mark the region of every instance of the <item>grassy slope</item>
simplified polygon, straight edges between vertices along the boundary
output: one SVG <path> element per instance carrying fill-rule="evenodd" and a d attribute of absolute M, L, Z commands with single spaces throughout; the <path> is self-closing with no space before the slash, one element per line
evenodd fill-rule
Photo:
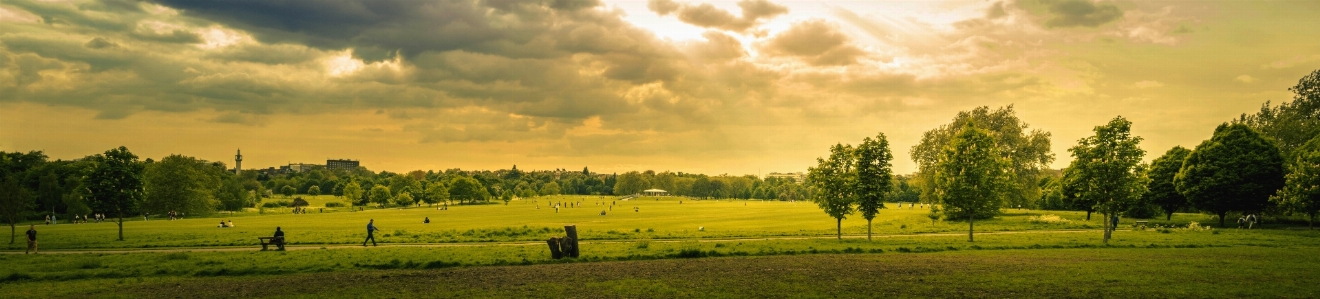
<path fill-rule="evenodd" d="M 73 297 L 173 298 L 250 297 L 256 296 L 325 297 L 714 297 L 1024 297 L 1223 298 L 1246 297 L 1320 297 L 1320 274 L 1314 271 L 1316 248 L 1281 248 L 1235 247 L 1231 248 L 1130 249 L 1122 248 L 1024 250 L 964 250 L 933 253 L 837 254 L 661 260 L 457 268 L 430 270 L 375 270 L 265 276 L 183 278 L 170 277 L 44 282 L 0 285 L 0 297 L 44 296 Z"/>
<path fill-rule="evenodd" d="M 114 223 L 38 225 L 43 249 L 127 248 L 197 246 L 255 246 L 257 236 L 269 236 L 276 226 L 282 226 L 292 244 L 350 244 L 361 242 L 367 221 L 372 218 L 383 231 L 379 238 L 382 242 L 406 243 L 521 241 L 538 241 L 562 234 L 562 225 L 577 224 L 582 238 L 591 240 L 662 239 L 787 236 L 826 236 L 834 234 L 834 221 L 809 202 L 717 201 L 695 201 L 672 198 L 618 201 L 611 212 L 608 205 L 611 199 L 583 196 L 558 196 L 547 198 L 482 205 L 455 206 L 443 211 L 432 208 L 388 209 L 351 212 L 340 210 L 324 213 L 315 208 L 309 214 L 293 215 L 283 210 L 270 210 L 265 214 L 214 215 L 208 218 L 191 218 L 177 221 L 132 219 L 124 224 L 126 242 L 114 241 L 117 229 Z M 1010 210 L 996 220 L 977 222 L 978 231 L 1100 228 L 1099 216 L 1087 223 L 1082 212 Z M 966 224 L 962 222 L 941 222 L 933 225 L 926 217 L 927 209 L 883 209 L 874 222 L 876 234 L 900 234 L 934 232 L 965 232 Z M 1034 224 L 1027 221 L 1028 217 L 1042 214 L 1057 214 L 1074 221 L 1064 224 Z M 844 221 L 844 234 L 865 234 L 865 220 L 855 215 Z M 1171 223 L 1184 224 L 1191 221 L 1207 222 L 1209 217 L 1197 214 L 1178 214 Z M 549 202 L 583 200 L 581 208 L 561 208 L 558 213 L 547 206 Z M 232 220 L 237 227 L 224 229 L 215 227 L 221 219 Z M 21 244 L 11 245 L 2 248 L 21 250 Z M 424 217 L 431 218 L 432 224 L 421 224 Z M 599 216 L 601 210 L 607 210 L 607 216 Z M 597 205 L 598 200 L 605 200 L 605 205 Z"/>

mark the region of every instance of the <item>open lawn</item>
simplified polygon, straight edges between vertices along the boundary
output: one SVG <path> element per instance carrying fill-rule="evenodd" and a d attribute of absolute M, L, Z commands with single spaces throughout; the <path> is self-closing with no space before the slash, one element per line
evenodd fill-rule
<path fill-rule="evenodd" d="M 365 236 L 365 224 L 372 218 L 381 231 L 377 241 L 391 243 L 432 243 L 542 241 L 553 236 L 563 236 L 563 225 L 576 224 L 582 239 L 590 240 L 797 237 L 822 237 L 835 235 L 835 222 L 811 202 L 712 200 L 698 201 L 674 197 L 617 200 L 613 197 L 555 196 L 501 203 L 450 206 L 447 211 L 425 206 L 405 209 L 372 209 L 353 213 L 346 208 L 323 211 L 313 205 L 307 214 L 291 214 L 288 209 L 265 209 L 265 213 L 247 212 L 233 215 L 219 214 L 204 218 L 195 217 L 173 221 L 156 217 L 146 222 L 137 216 L 124 224 L 125 241 L 115 241 L 117 226 L 112 223 L 38 225 L 43 249 L 149 248 L 157 247 L 252 246 L 258 236 L 269 236 L 277 226 L 286 231 L 289 244 L 359 244 Z M 1098 215 L 1088 222 L 1083 212 L 1059 211 L 1008 210 L 998 219 L 977 222 L 977 232 L 1076 229 L 1098 229 L 1102 225 Z M 966 232 L 967 223 L 942 221 L 932 224 L 925 209 L 896 208 L 897 204 L 889 203 L 893 208 L 882 210 L 874 221 L 874 233 L 879 234 L 903 234 L 949 232 Z M 1184 226 L 1190 222 L 1212 223 L 1214 218 L 1199 214 L 1177 214 L 1172 221 L 1151 220 L 1151 224 Z M 866 234 L 865 220 L 856 214 L 843 222 L 845 235 Z M 1031 216 L 1056 215 L 1065 219 L 1061 223 L 1030 222 Z M 579 207 L 554 209 L 550 203 L 579 203 Z M 235 228 L 217 228 L 220 220 L 233 220 Z M 6 247 L 12 250 L 21 250 L 21 243 Z M 1130 225 L 1132 220 L 1124 219 L 1121 225 Z M 422 224 L 427 216 L 433 223 Z"/>
<path fill-rule="evenodd" d="M 1153 229 L 1136 229 L 1127 218 L 1109 245 L 1102 244 L 1099 217 L 1087 222 L 1081 212 L 1009 210 L 995 220 L 977 221 L 977 243 L 966 242 L 966 222 L 930 222 L 924 209 L 897 208 L 893 203 L 875 219 L 875 240 L 865 240 L 865 221 L 856 216 L 844 221 L 845 240 L 834 240 L 834 222 L 812 203 L 648 198 L 620 201 L 607 197 L 560 196 L 491 204 L 399 209 L 338 210 L 297 215 L 279 209 L 172 221 L 135 219 L 125 223 L 125 242 L 115 241 L 114 223 L 39 225 L 42 255 L 15 254 L 21 241 L 0 257 L 0 298 L 43 297 L 145 297 L 344 296 L 615 297 L 715 296 L 720 297 L 871 297 L 895 295 L 953 297 L 1315 297 L 1320 249 L 1320 231 L 1278 229 L 1250 230 L 1208 228 L 1191 222 L 1210 223 L 1215 219 L 1201 214 L 1177 214 L 1172 221 L 1150 220 Z M 583 256 L 577 259 L 551 260 L 544 239 L 562 235 L 565 223 L 579 226 Z M 256 237 L 269 235 L 277 225 L 286 230 L 291 244 L 288 251 L 257 252 Z M 368 218 L 381 227 L 379 248 L 360 246 Z M 549 203 L 581 201 L 581 207 L 554 209 Z M 220 219 L 233 220 L 236 228 L 216 228 Z"/>

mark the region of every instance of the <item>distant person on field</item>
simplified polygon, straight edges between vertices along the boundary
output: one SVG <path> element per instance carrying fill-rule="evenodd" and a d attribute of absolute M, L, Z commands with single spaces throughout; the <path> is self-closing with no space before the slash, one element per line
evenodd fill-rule
<path fill-rule="evenodd" d="M 227 226 L 226 222 L 222 220 L 223 221 L 220 221 L 218 226 L 219 228 L 223 228 L 227 227 Z"/>
<path fill-rule="evenodd" d="M 45 223 L 46 225 L 50 225 L 51 223 L 51 217 L 50 215 L 46 215 L 45 219 Z"/>
<path fill-rule="evenodd" d="M 26 233 L 28 245 L 25 254 L 31 253 L 36 254 L 38 249 L 37 244 L 37 232 L 35 229 L 35 225 L 30 225 L 30 229 Z"/>
<path fill-rule="evenodd" d="M 1115 215 L 1111 217 L 1111 225 L 1110 227 L 1111 231 L 1115 231 L 1119 222 L 1119 217 Z"/>
<path fill-rule="evenodd" d="M 373 246 L 377 246 L 376 240 L 374 238 L 374 232 L 379 230 L 374 224 L 374 219 L 371 219 L 367 225 L 367 236 L 363 243 L 364 248 L 367 241 L 371 241 Z"/>
<path fill-rule="evenodd" d="M 1243 227 L 1246 222 L 1246 218 L 1244 215 L 1237 220 L 1238 227 L 1236 228 L 1240 229 L 1243 228 Z"/>
<path fill-rule="evenodd" d="M 227 222 L 227 226 L 232 228 L 233 226 L 234 228 L 234 222 L 233 224 L 232 220 L 230 220 Z"/>
<path fill-rule="evenodd" d="M 429 217 L 425 217 L 425 218 L 423 223 L 425 224 L 429 224 L 430 222 Z"/>

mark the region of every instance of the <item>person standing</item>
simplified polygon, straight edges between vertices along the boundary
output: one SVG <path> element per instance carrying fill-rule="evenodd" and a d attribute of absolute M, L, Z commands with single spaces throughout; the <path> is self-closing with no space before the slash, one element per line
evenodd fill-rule
<path fill-rule="evenodd" d="M 30 225 L 30 229 L 26 233 L 28 245 L 25 254 L 29 254 L 27 253 L 30 252 L 34 254 L 37 253 L 37 238 L 36 240 L 37 232 L 35 229 L 35 225 Z"/>
<path fill-rule="evenodd" d="M 373 246 L 377 246 L 376 240 L 374 238 L 374 232 L 379 230 L 374 224 L 374 219 L 371 219 L 367 225 L 367 236 L 363 243 L 364 248 L 367 241 L 371 241 Z"/>

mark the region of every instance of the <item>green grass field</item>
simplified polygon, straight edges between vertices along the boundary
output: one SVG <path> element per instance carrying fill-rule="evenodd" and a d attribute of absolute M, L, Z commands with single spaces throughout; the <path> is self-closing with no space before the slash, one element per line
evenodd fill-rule
<path fill-rule="evenodd" d="M 890 206 L 874 220 L 875 240 L 865 240 L 866 222 L 858 216 L 843 221 L 845 240 L 834 240 L 835 222 L 810 202 L 696 201 L 677 198 L 643 198 L 619 202 L 609 197 L 558 196 L 491 204 L 451 206 L 446 210 L 424 207 L 349 212 L 347 208 L 321 211 L 316 206 L 334 198 L 315 197 L 307 215 L 276 209 L 171 221 L 135 219 L 124 224 L 126 241 L 115 241 L 114 223 L 39 225 L 42 255 L 13 254 L 22 244 L 8 245 L 0 260 L 0 297 L 79 297 L 91 294 L 124 297 L 363 296 L 376 292 L 402 297 L 435 293 L 452 296 L 513 297 L 575 296 L 668 297 L 701 294 L 735 297 L 776 297 L 765 291 L 827 297 L 864 297 L 895 292 L 909 296 L 1005 297 L 1009 296 L 1058 297 L 1130 296 L 1141 297 L 1227 297 L 1265 290 L 1267 285 L 1231 282 L 1229 292 L 1211 292 L 1195 287 L 1226 279 L 1216 269 L 1236 262 L 1265 275 L 1234 273 L 1247 281 L 1275 279 L 1279 275 L 1299 278 L 1268 290 L 1265 296 L 1315 297 L 1301 282 L 1315 282 L 1320 231 L 1281 229 L 1249 230 L 1207 228 L 1188 224 L 1216 222 L 1210 215 L 1178 214 L 1170 221 L 1145 219 L 1158 229 L 1133 229 L 1126 218 L 1110 244 L 1102 244 L 1099 217 L 1087 222 L 1081 212 L 1009 210 L 995 220 L 977 221 L 977 242 L 968 243 L 966 222 L 931 222 L 925 209 Z M 544 239 L 563 235 L 563 225 L 577 225 L 583 240 L 582 258 L 551 260 Z M 830 270 L 848 263 L 880 263 L 886 275 L 930 271 L 914 282 L 907 275 L 884 280 L 849 271 Z M 578 288 L 563 287 L 543 273 L 580 273 L 573 269 L 598 269 L 624 273 L 616 277 L 594 274 Z M 727 283 L 691 283 L 687 278 L 704 276 L 674 269 L 706 266 L 735 269 Z M 290 250 L 261 252 L 255 238 L 269 235 L 278 225 L 289 234 Z M 952 282 L 961 268 L 986 270 L 967 277 L 977 283 L 953 289 L 934 287 Z M 375 218 L 382 247 L 361 247 L 367 220 Z M 803 272 L 765 273 L 752 266 L 765 262 L 797 265 Z M 1129 289 L 1172 283 L 1186 278 L 1176 289 L 1146 294 Z M 1016 261 L 1012 267 L 1026 267 L 1030 276 L 1006 275 L 998 260 Z M 835 288 L 805 283 L 810 277 L 834 275 Z M 885 286 L 874 290 L 838 291 L 877 279 Z M 453 275 L 489 275 L 492 281 L 453 281 Z M 164 290 L 180 284 L 208 286 L 181 290 L 178 296 Z M 1253 264 L 1236 259 L 1258 259 L 1259 254 L 1271 257 L 1266 264 Z M 581 203 L 579 207 L 554 209 L 552 202 Z M 1083 277 L 1104 283 L 1088 286 L 1073 285 Z M 216 228 L 219 220 L 233 220 L 236 228 Z M 307 282 L 303 284 L 262 284 L 283 280 Z M 1053 215 L 1062 218 L 1039 222 L 1040 215 Z M 435 283 L 460 285 L 436 290 Z M 1048 277 L 1067 273 L 1045 281 L 1023 277 Z M 399 282 L 385 277 L 417 277 Z M 351 281 L 373 281 L 357 288 Z"/>

